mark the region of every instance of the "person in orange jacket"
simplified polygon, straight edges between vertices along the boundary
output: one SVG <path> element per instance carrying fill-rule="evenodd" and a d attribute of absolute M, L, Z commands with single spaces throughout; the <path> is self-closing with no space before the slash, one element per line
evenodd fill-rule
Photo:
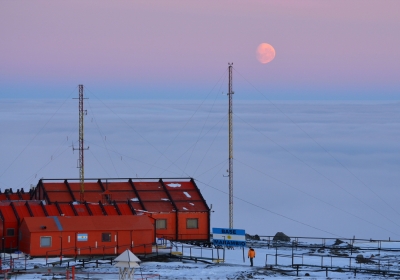
<path fill-rule="evenodd" d="M 252 267 L 253 265 L 253 257 L 254 259 L 256 254 L 255 251 L 252 247 L 249 247 L 248 256 L 249 260 L 250 258 L 250 263 Z"/>

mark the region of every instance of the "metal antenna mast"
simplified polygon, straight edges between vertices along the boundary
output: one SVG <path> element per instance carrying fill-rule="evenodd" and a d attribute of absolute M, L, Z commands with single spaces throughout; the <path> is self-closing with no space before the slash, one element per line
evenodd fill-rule
<path fill-rule="evenodd" d="M 89 148 L 90 147 L 84 148 L 84 117 L 87 113 L 87 111 L 83 109 L 83 100 L 85 99 L 83 96 L 83 85 L 79 85 L 79 149 L 78 147 L 79 153 L 78 167 L 80 170 L 80 202 L 84 202 L 84 150 L 88 150 Z M 73 150 L 78 150 L 74 148 L 73 146 Z"/>
<path fill-rule="evenodd" d="M 232 130 L 233 126 L 232 121 L 232 96 L 234 93 L 232 90 L 232 73 L 233 63 L 228 63 L 229 67 L 228 66 L 229 72 L 228 97 L 229 97 L 229 168 L 228 172 L 229 180 L 229 228 L 233 228 L 233 135 Z"/>

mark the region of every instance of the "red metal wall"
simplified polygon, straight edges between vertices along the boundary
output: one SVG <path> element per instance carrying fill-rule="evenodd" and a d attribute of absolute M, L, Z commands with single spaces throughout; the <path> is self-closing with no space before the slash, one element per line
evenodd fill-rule
<path fill-rule="evenodd" d="M 107 230 L 101 231 L 69 232 L 55 232 L 37 233 L 39 232 L 31 233 L 22 227 L 21 228 L 21 233 L 23 236 L 20 243 L 20 250 L 35 257 L 42 256 L 59 256 L 61 252 L 61 241 L 62 243 L 62 256 L 89 255 L 109 255 L 120 254 L 127 249 L 132 249 L 132 253 L 142 254 L 146 253 L 148 254 L 152 252 L 153 232 L 149 230 L 123 231 L 111 231 Z M 52 240 L 50 247 L 40 248 L 40 236 L 50 236 Z M 77 241 L 77 233 L 88 233 L 88 241 Z M 102 242 L 102 233 L 111 233 L 111 242 Z"/>
<path fill-rule="evenodd" d="M 196 212 L 195 213 L 191 212 L 178 212 L 178 240 L 207 240 L 210 232 L 208 220 L 208 213 Z M 198 229 L 187 229 L 187 218 L 193 219 L 191 218 L 198 218 Z"/>

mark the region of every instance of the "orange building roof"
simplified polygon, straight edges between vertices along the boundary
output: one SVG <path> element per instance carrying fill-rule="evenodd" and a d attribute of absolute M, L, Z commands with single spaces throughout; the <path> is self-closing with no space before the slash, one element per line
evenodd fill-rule
<path fill-rule="evenodd" d="M 101 201 L 103 205 L 112 205 L 114 201 L 118 203 L 130 201 L 128 205 L 133 211 L 144 211 L 162 213 L 169 213 L 174 211 L 183 212 L 208 212 L 209 209 L 206 203 L 193 179 L 168 179 L 164 181 L 163 179 L 105 179 L 89 180 L 85 183 L 84 196 L 86 203 L 97 203 Z M 76 180 L 51 180 L 41 179 L 36 189 L 35 199 L 44 200 L 49 204 L 57 202 L 60 206 L 62 212 L 66 215 L 73 215 L 73 213 L 66 213 L 72 208 L 64 205 L 63 204 L 75 201 L 80 197 L 80 183 Z M 88 215 L 83 206 L 78 215 Z M 79 208 L 82 206 L 77 206 L 74 208 Z M 99 214 L 100 210 L 95 212 Z M 121 210 L 121 212 L 125 211 L 126 209 Z"/>

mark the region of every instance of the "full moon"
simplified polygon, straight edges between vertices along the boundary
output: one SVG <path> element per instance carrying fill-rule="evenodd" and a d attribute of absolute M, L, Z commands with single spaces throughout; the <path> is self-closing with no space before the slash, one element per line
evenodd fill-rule
<path fill-rule="evenodd" d="M 270 44 L 266 43 L 263 43 L 259 45 L 256 52 L 257 56 L 257 59 L 263 64 L 265 64 L 271 62 L 275 57 L 275 50 Z"/>

